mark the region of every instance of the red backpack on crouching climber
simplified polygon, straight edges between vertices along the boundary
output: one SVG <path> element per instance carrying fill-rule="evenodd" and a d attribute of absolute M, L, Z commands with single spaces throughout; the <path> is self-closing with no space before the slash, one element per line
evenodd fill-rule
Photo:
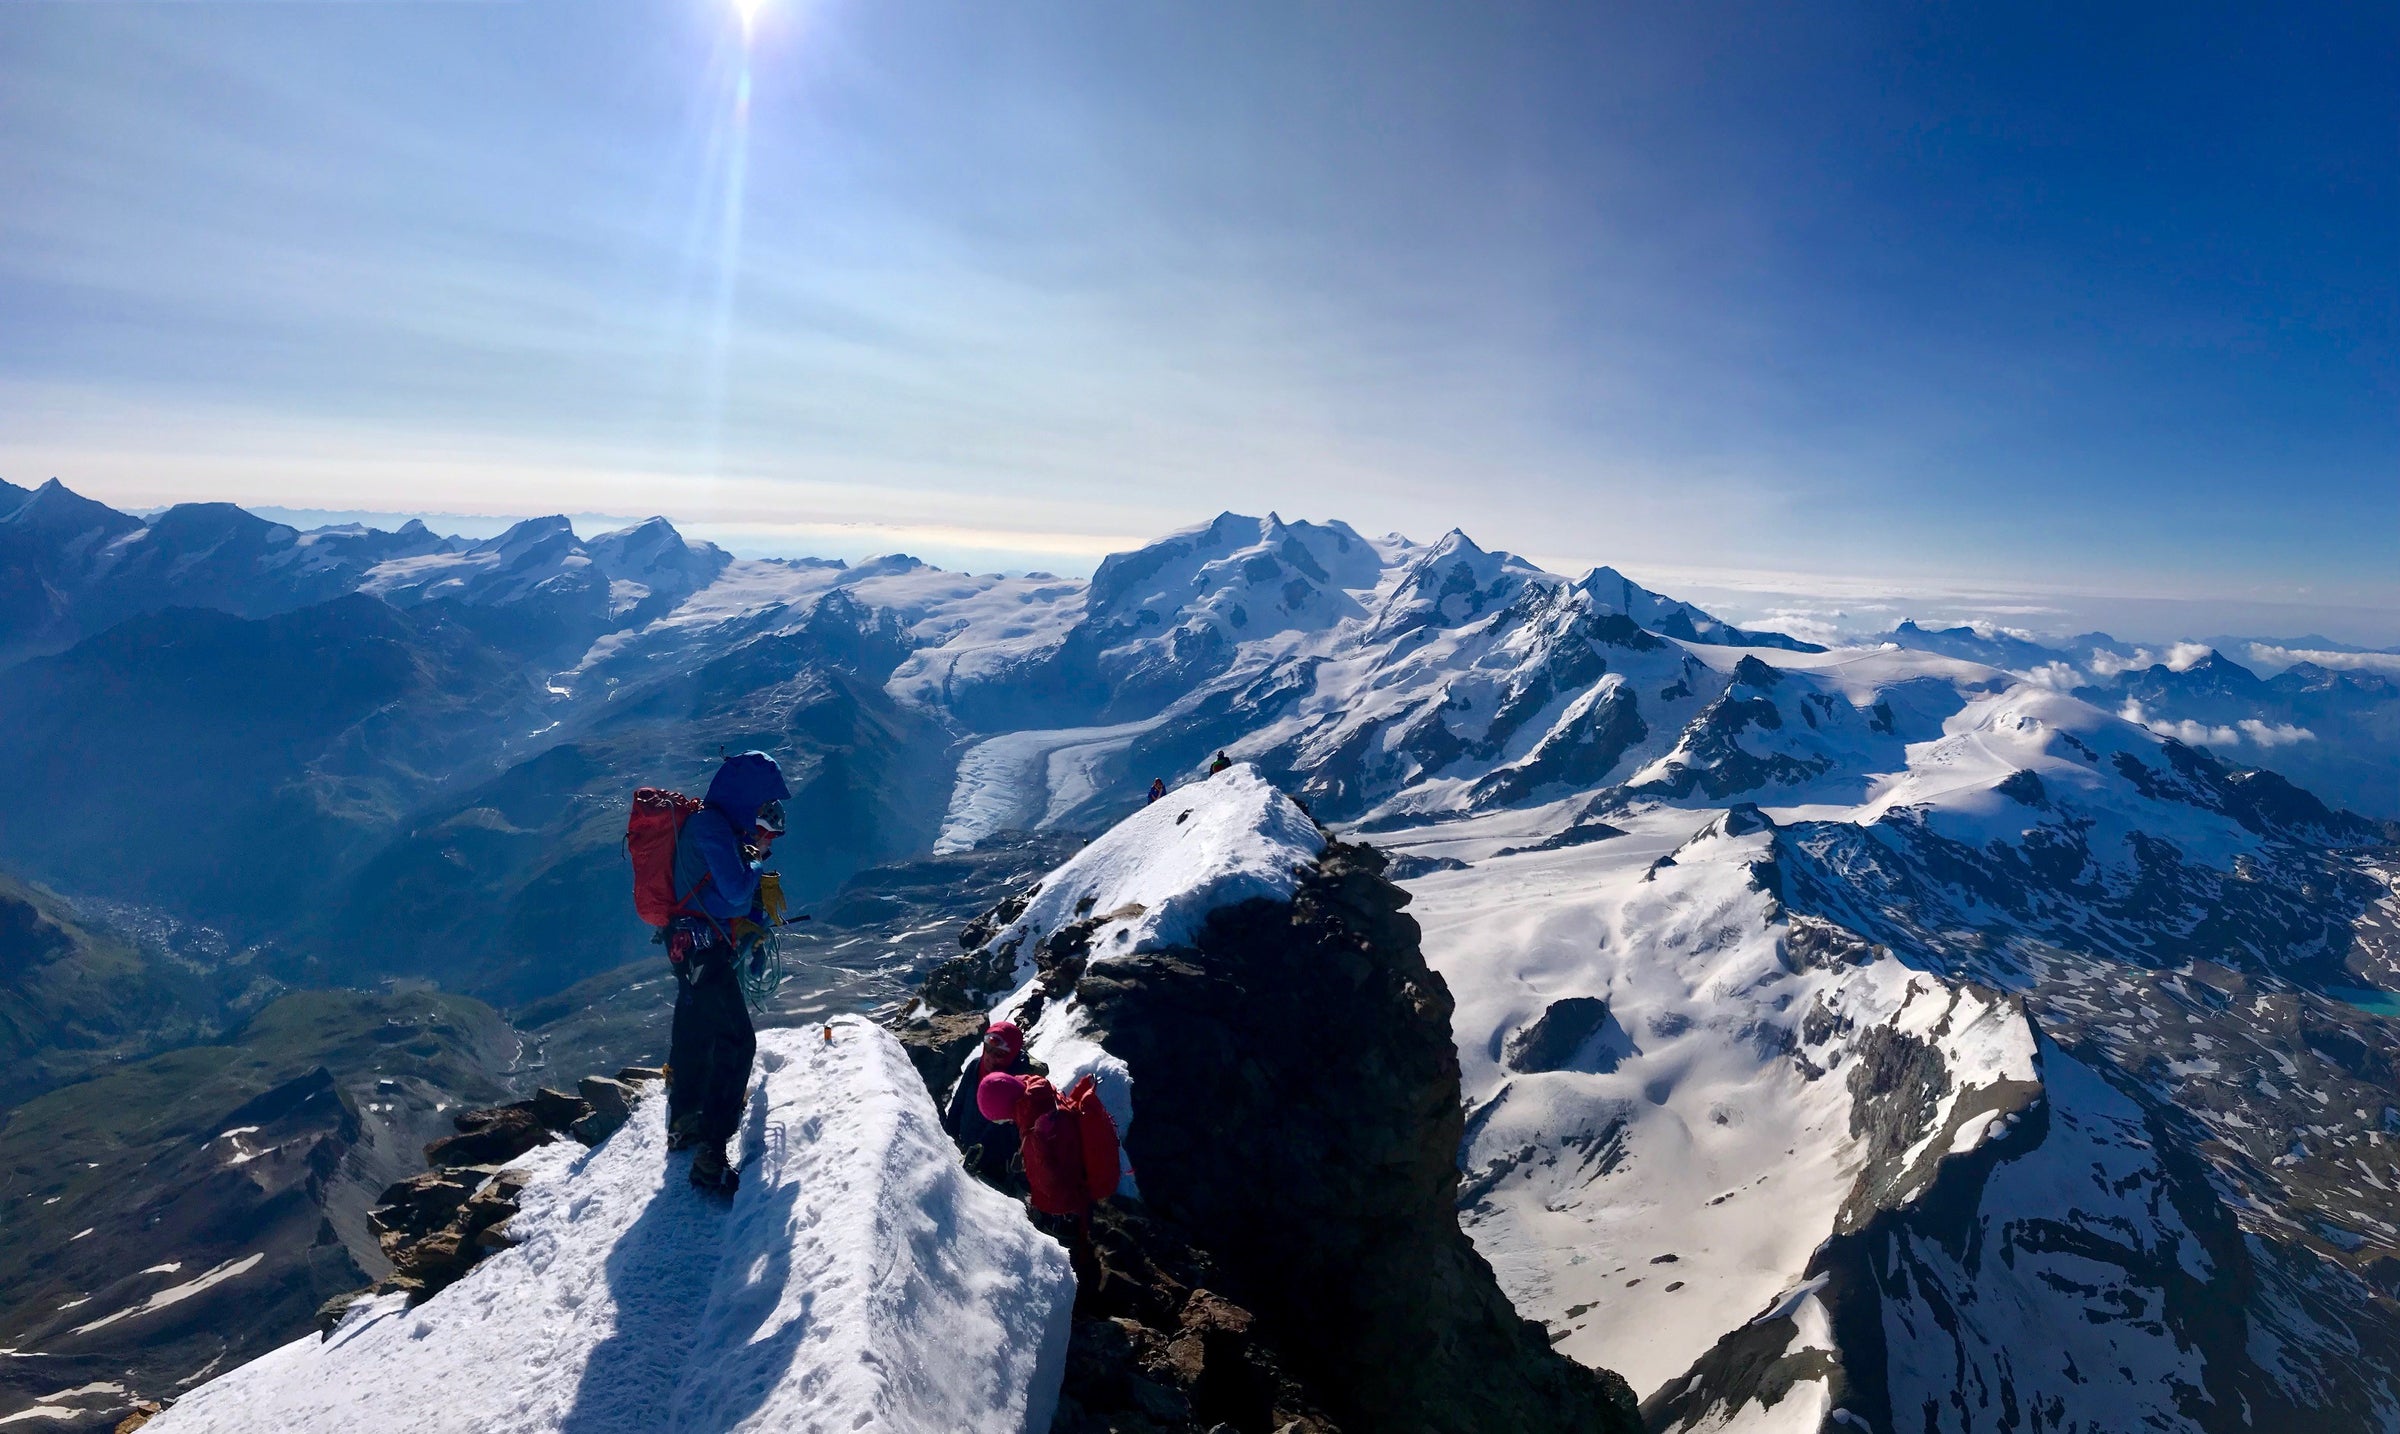
<path fill-rule="evenodd" d="M 1101 1102 L 1093 1075 L 1082 1075 L 1063 1096 L 1044 1078 L 995 1073 L 984 1077 L 977 1089 L 977 1107 L 990 1121 L 1011 1120 L 1018 1128 L 1033 1209 L 1049 1215 L 1083 1217 L 1101 1200 L 1115 1193 L 1121 1176 L 1119 1140 L 1114 1120 Z"/>

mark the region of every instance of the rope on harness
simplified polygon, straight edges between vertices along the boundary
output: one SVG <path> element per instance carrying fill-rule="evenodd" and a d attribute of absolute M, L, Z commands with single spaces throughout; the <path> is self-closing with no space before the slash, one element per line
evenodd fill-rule
<path fill-rule="evenodd" d="M 771 924 L 763 928 L 736 957 L 735 968 L 744 998 L 753 1011 L 764 1013 L 785 978 L 785 973 L 780 926 Z"/>
<path fill-rule="evenodd" d="M 735 961 L 736 975 L 746 1000 L 753 1010 L 763 1013 L 786 977 L 782 932 L 784 928 L 811 920 L 810 914 L 803 914 L 777 921 L 773 920 L 756 929 L 756 934 L 746 937 L 747 944 L 739 949 Z"/>

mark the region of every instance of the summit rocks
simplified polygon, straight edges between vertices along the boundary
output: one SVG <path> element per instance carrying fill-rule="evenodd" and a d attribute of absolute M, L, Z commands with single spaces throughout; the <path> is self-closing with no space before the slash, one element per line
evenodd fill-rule
<path fill-rule="evenodd" d="M 1124 1145 L 1140 1191 L 1102 1208 L 1098 1239 L 1104 1278 L 1081 1298 L 1059 1429 L 1207 1429 L 1211 1411 L 1245 1434 L 1302 1419 L 1301 1428 L 1629 1432 L 1640 1425 L 1624 1381 L 1554 1354 L 1541 1328 L 1517 1315 L 1458 1224 L 1459 1073 L 1447 986 L 1424 963 L 1405 893 L 1385 879 L 1379 852 L 1319 837 L 1282 894 L 1233 893 L 1166 941 L 1115 941 L 1111 926 L 1143 921 L 1131 905 L 1057 926 L 1019 966 L 1027 989 L 1002 1012 L 1042 1011 L 1033 1046 L 1062 1058 L 1121 1075 L 1134 1094 Z M 1052 876 L 1031 916 L 982 928 L 1027 939 L 1044 905 L 1073 911 L 1079 883 L 1116 890 L 1161 869 L 1183 823 L 1155 807 Z M 1192 825 L 1233 826 L 1248 802 L 1285 800 L 1237 773 L 1207 784 L 1188 800 L 1207 808 Z M 948 996 L 987 990 L 1006 964 L 989 948 L 964 955 L 927 983 Z M 1159 1389 L 1136 1423 L 1118 1416 L 1136 1379 Z M 1071 935 L 1074 963 L 1048 950 Z M 1176 1377 L 1194 1359 L 1204 1374 Z"/>

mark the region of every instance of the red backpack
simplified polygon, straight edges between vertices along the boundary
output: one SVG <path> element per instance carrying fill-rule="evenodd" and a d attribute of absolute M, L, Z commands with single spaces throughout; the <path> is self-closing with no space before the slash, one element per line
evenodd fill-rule
<path fill-rule="evenodd" d="M 1115 1193 L 1120 1179 L 1119 1143 L 1114 1121 L 1099 1099 L 1095 1079 L 1087 1073 L 1062 1097 L 1038 1076 L 1027 1083 L 1026 1101 L 1037 1109 L 1049 1105 L 1023 1132 L 1022 1149 L 1033 1208 L 1053 1215 L 1080 1215 L 1097 1202 Z"/>
<path fill-rule="evenodd" d="M 685 821 L 704 804 L 698 799 L 665 789 L 642 787 L 635 792 L 624 841 L 632 863 L 634 905 L 642 921 L 664 928 L 695 893 L 679 893 L 675 888 L 674 867 L 677 842 Z"/>

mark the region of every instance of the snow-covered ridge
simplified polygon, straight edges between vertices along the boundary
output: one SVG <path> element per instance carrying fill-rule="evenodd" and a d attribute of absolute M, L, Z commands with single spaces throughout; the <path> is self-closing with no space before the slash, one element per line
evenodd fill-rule
<path fill-rule="evenodd" d="M 310 1335 L 197 1389 L 149 1426 L 163 1434 L 243 1434 L 262 1429 L 479 1434 L 627 1434 L 671 1430 L 873 1429 L 921 1434 L 1021 1434 L 1046 1428 L 1061 1376 L 1074 1284 L 1063 1249 L 1031 1228 L 1020 1206 L 964 1173 L 915 1070 L 889 1033 L 853 1017 L 824 1027 L 764 1030 L 742 1147 L 745 1183 L 728 1212 L 691 1190 L 666 1154 L 662 1099 L 643 1102 L 628 1125 L 592 1152 L 561 1142 L 520 1161 L 532 1174 L 509 1232 L 517 1242 L 414 1311 L 399 1294 L 359 1304 L 325 1341 Z"/>
<path fill-rule="evenodd" d="M 1109 829 L 1056 871 L 1017 919 L 994 937 L 996 947 L 1017 952 L 1019 979 L 1031 978 L 1034 949 L 1069 923 L 1097 918 L 1102 924 L 1092 941 L 1093 960 L 1191 943 L 1213 910 L 1255 898 L 1289 900 L 1305 868 L 1323 851 L 1325 838 L 1311 818 L 1251 766 L 1240 765 L 1178 789 Z"/>

